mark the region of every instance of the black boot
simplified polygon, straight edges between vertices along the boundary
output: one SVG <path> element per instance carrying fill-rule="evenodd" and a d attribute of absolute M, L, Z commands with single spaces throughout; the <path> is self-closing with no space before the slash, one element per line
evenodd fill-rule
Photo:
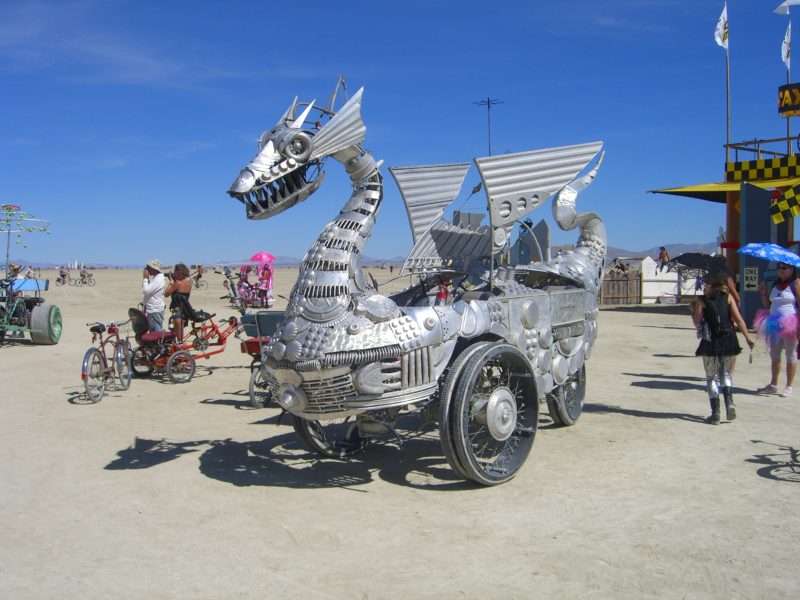
<path fill-rule="evenodd" d="M 726 410 L 726 416 L 728 421 L 736 420 L 736 411 L 733 399 L 731 387 L 726 386 L 722 388 L 722 392 L 724 399 Z"/>
<path fill-rule="evenodd" d="M 710 403 L 712 412 L 710 416 L 706 418 L 706 422 L 710 424 L 716 425 L 720 425 L 720 401 L 718 396 L 714 398 L 710 398 Z"/>

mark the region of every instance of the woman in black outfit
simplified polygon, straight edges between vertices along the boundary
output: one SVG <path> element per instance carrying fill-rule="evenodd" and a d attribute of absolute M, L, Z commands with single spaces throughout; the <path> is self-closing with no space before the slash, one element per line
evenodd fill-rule
<path fill-rule="evenodd" d="M 749 335 L 744 321 L 733 299 L 729 294 L 723 274 L 715 274 L 709 278 L 705 294 L 695 302 L 692 315 L 694 324 L 698 329 L 698 336 L 702 338 L 695 354 L 702 357 L 704 366 L 711 409 L 711 414 L 706 421 L 717 426 L 720 422 L 720 391 L 725 399 L 726 416 L 729 421 L 737 418 L 732 395 L 732 385 L 731 370 L 734 357 L 741 352 L 734 323 L 743 334 L 750 349 L 754 348 L 754 342 Z"/>
<path fill-rule="evenodd" d="M 192 289 L 192 285 L 189 279 L 189 270 L 186 265 L 182 263 L 177 263 L 175 267 L 171 280 L 164 292 L 165 297 L 171 297 L 171 302 L 169 307 L 173 312 L 172 320 L 173 322 L 173 330 L 178 341 L 183 340 L 183 333 L 184 323 L 194 315 L 188 314 L 184 314 L 191 305 L 189 303 L 189 297 Z"/>

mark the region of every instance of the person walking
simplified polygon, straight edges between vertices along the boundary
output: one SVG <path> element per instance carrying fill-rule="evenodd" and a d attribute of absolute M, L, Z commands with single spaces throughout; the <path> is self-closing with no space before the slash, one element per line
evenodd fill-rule
<path fill-rule="evenodd" d="M 150 331 L 163 331 L 163 320 L 165 305 L 164 293 L 165 287 L 165 280 L 162 270 L 161 262 L 157 259 L 153 259 L 147 263 L 143 271 L 143 282 L 142 286 L 144 311 L 148 318 Z"/>
<path fill-rule="evenodd" d="M 778 277 L 767 292 L 765 283 L 761 281 L 759 288 L 764 309 L 757 312 L 753 326 L 761 333 L 768 343 L 771 362 L 771 382 L 757 391 L 761 394 L 777 394 L 781 365 L 781 354 L 785 354 L 786 366 L 786 386 L 780 394 L 783 397 L 791 397 L 793 393 L 792 387 L 797 368 L 798 326 L 798 298 L 800 298 L 800 285 L 796 268 L 785 263 L 778 263 L 777 268 Z"/>
<path fill-rule="evenodd" d="M 720 424 L 720 393 L 724 398 L 727 420 L 731 421 L 737 418 L 732 393 L 732 378 L 731 373 L 734 357 L 741 352 L 734 324 L 738 326 L 751 350 L 756 345 L 748 333 L 746 325 L 732 297 L 729 295 L 725 280 L 720 273 L 709 278 L 708 285 L 704 294 L 694 304 L 692 318 L 701 340 L 695 353 L 702 358 L 704 367 L 711 412 L 706 422 L 715 425 Z"/>

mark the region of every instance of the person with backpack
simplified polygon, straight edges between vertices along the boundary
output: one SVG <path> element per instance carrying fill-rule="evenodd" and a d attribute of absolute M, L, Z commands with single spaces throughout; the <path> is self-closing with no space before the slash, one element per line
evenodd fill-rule
<path fill-rule="evenodd" d="M 709 278 L 705 294 L 694 303 L 692 317 L 701 339 L 695 354 L 702 357 L 706 378 L 711 414 L 705 421 L 716 426 L 720 423 L 720 393 L 724 398 L 727 420 L 731 421 L 737 418 L 732 393 L 732 380 L 731 371 L 735 356 L 741 352 L 734 323 L 743 334 L 751 351 L 755 344 L 748 333 L 746 325 L 728 289 L 722 274 L 715 274 Z"/>
<path fill-rule="evenodd" d="M 771 361 L 771 382 L 757 391 L 761 394 L 775 394 L 779 393 L 778 382 L 781 369 L 781 354 L 785 354 L 786 366 L 786 386 L 780 394 L 783 397 L 791 397 L 793 393 L 792 387 L 797 367 L 798 327 L 798 298 L 800 298 L 800 282 L 797 277 L 797 269 L 785 263 L 778 263 L 777 268 L 778 277 L 767 294 L 765 282 L 761 282 L 759 286 L 764 310 L 758 310 L 753 325 L 764 337 L 768 343 Z"/>

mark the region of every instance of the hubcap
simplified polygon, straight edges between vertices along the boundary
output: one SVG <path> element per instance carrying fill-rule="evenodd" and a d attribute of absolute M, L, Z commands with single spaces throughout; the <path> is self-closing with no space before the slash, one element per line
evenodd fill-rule
<path fill-rule="evenodd" d="M 499 441 L 503 441 L 509 438 L 515 429 L 517 418 L 517 408 L 515 399 L 513 394 L 507 387 L 500 387 L 493 391 L 486 406 L 486 413 L 487 425 L 493 438 Z"/>

